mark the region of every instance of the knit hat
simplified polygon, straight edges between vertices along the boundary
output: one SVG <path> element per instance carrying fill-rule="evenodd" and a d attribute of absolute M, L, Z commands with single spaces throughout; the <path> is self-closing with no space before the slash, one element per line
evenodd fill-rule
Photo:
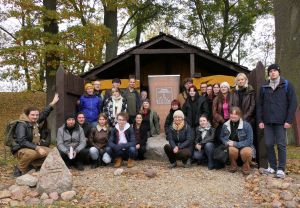
<path fill-rule="evenodd" d="M 278 64 L 271 64 L 267 69 L 269 75 L 269 72 L 273 69 L 277 70 L 280 74 L 280 68 Z"/>
<path fill-rule="evenodd" d="M 71 118 L 75 120 L 76 120 L 76 116 L 73 114 L 69 114 L 65 116 L 65 121 Z"/>
<path fill-rule="evenodd" d="M 182 117 L 184 120 L 185 117 L 182 111 L 180 110 L 176 110 L 173 115 L 173 118 L 177 116 L 178 117 Z"/>
<path fill-rule="evenodd" d="M 226 88 L 230 89 L 230 86 L 228 82 L 222 82 L 220 85 L 220 87 L 228 87 Z"/>
<path fill-rule="evenodd" d="M 90 83 L 86 83 L 84 89 L 85 87 L 85 91 L 86 90 L 90 88 L 94 89 L 93 88 L 93 85 Z"/>

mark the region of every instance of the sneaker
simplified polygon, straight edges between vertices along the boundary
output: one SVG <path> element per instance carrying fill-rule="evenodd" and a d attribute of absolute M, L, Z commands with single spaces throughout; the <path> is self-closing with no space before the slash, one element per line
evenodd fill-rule
<path fill-rule="evenodd" d="M 266 169 L 262 169 L 262 173 L 265 174 L 274 174 L 275 172 L 275 170 L 273 168 L 269 167 Z"/>
<path fill-rule="evenodd" d="M 284 171 L 280 170 L 277 170 L 276 175 L 277 178 L 281 178 L 284 179 L 285 178 L 285 174 Z"/>

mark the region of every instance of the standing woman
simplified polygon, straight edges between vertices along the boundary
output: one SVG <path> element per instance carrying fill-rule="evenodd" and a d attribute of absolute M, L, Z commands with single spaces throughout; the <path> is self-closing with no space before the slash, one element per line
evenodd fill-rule
<path fill-rule="evenodd" d="M 109 97 L 106 101 L 104 105 L 104 112 L 108 119 L 108 122 L 111 127 L 114 127 L 117 121 L 116 120 L 117 115 L 121 112 L 126 112 L 127 108 L 127 106 L 126 99 L 121 96 L 121 92 L 119 88 L 113 88 L 112 91 L 112 96 Z"/>
<path fill-rule="evenodd" d="M 183 106 L 183 105 L 187 99 L 188 97 L 188 91 L 189 87 L 193 85 L 193 79 L 191 78 L 185 78 L 183 81 L 182 89 L 180 90 L 182 90 L 180 94 L 179 94 L 177 99 L 180 103 L 181 106 Z"/>
<path fill-rule="evenodd" d="M 138 160 L 145 160 L 144 155 L 146 151 L 146 145 L 148 137 L 147 136 L 147 126 L 146 128 L 145 123 L 141 122 L 143 121 L 142 114 L 138 113 L 136 116 L 135 121 L 133 125 L 133 129 L 135 133 L 136 141 L 136 149 L 138 154 L 137 157 Z"/>
<path fill-rule="evenodd" d="M 167 132 L 167 130 L 170 125 L 172 125 L 173 121 L 173 115 L 176 110 L 181 110 L 180 106 L 180 102 L 178 100 L 174 99 L 171 103 L 171 108 L 168 115 L 167 115 L 164 126 L 165 132 L 166 134 Z"/>
<path fill-rule="evenodd" d="M 87 83 L 86 85 L 85 83 L 85 93 L 80 97 L 79 102 L 79 112 L 83 112 L 88 123 L 89 122 L 92 126 L 96 126 L 99 113 L 101 112 L 102 98 L 95 95 L 94 92 L 94 87 L 91 83 Z"/>
<path fill-rule="evenodd" d="M 147 128 L 149 138 L 150 137 L 151 137 L 159 135 L 160 131 L 160 125 L 159 123 L 160 119 L 157 113 L 152 109 L 150 109 L 150 101 L 149 99 L 145 99 L 142 104 L 140 113 L 142 114 L 143 120 Z"/>
<path fill-rule="evenodd" d="M 219 83 L 215 83 L 213 86 L 213 94 L 215 98 L 219 93 L 220 91 L 220 84 Z"/>
<path fill-rule="evenodd" d="M 102 113 L 99 115 L 97 127 L 93 128 L 92 127 L 91 133 L 90 133 L 88 138 L 88 142 L 90 146 L 89 150 L 89 154 L 92 161 L 92 163 L 91 168 L 95 168 L 101 165 L 106 165 L 104 164 L 111 162 L 107 160 L 103 161 L 102 159 L 105 152 L 105 149 L 107 145 L 109 136 L 109 127 L 106 115 Z"/>
<path fill-rule="evenodd" d="M 220 85 L 220 92 L 217 97 L 214 98 L 213 103 L 212 112 L 213 110 L 213 127 L 216 128 L 216 135 L 218 139 L 219 137 L 222 126 L 230 117 L 230 96 L 231 98 L 230 91 L 230 84 L 229 86 L 228 82 L 222 82 Z"/>

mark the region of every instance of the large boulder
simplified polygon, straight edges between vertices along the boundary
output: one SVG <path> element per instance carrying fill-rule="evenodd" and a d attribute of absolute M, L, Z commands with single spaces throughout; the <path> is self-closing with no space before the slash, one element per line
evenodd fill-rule
<path fill-rule="evenodd" d="M 168 144 L 168 142 L 166 139 L 165 134 L 160 134 L 160 135 L 153 137 L 148 138 L 146 149 L 145 157 L 148 159 L 155 160 L 160 160 L 167 161 L 168 159 L 164 151 L 164 148 L 165 144 Z"/>
<path fill-rule="evenodd" d="M 47 194 L 54 192 L 61 193 L 72 190 L 72 186 L 73 182 L 72 179 L 72 175 L 62 159 L 59 153 L 57 148 L 54 148 L 49 154 L 45 160 L 41 168 L 38 180 L 37 186 L 37 190 L 40 194 L 45 193 L 49 193 Z"/>

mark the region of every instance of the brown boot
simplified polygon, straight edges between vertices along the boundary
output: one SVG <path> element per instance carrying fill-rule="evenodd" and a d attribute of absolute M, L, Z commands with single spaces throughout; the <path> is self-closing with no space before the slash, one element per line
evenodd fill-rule
<path fill-rule="evenodd" d="M 245 162 L 243 165 L 242 170 L 243 174 L 245 175 L 249 175 L 251 170 L 249 162 Z"/>
<path fill-rule="evenodd" d="M 230 167 L 229 172 L 233 173 L 237 171 L 237 164 L 235 160 L 232 160 L 231 163 Z"/>
<path fill-rule="evenodd" d="M 119 157 L 115 159 L 115 163 L 114 166 L 115 168 L 119 168 L 121 166 L 122 162 L 122 157 Z"/>
<path fill-rule="evenodd" d="M 130 168 L 132 168 L 134 165 L 134 160 L 129 158 L 127 163 L 127 167 Z"/>

